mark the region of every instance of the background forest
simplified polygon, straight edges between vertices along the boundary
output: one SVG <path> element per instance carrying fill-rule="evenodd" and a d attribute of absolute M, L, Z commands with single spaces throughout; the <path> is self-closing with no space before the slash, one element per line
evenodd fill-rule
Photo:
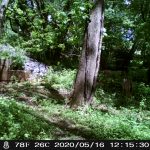
<path fill-rule="evenodd" d="M 150 44 L 150 0 L 104 0 L 104 24 L 101 28 L 103 38 L 101 47 L 100 68 L 98 75 L 92 103 L 77 106 L 77 108 L 69 108 L 71 94 L 73 90 L 77 74 L 81 53 L 83 49 L 85 35 L 87 27 L 90 22 L 90 13 L 97 5 L 89 0 L 0 0 L 0 60 L 1 58 L 0 70 L 0 139 L 58 139 L 119 139 L 141 139 L 150 140 Z M 28 79 L 28 77 L 20 71 L 18 75 L 13 74 L 13 79 L 9 82 L 3 81 L 4 61 L 11 58 L 12 62 L 9 70 L 24 70 L 24 65 L 28 57 L 37 61 L 36 62 L 43 64 L 48 67 L 45 74 L 34 76 L 34 72 L 30 72 L 32 79 Z M 23 81 L 18 81 L 23 78 Z"/>

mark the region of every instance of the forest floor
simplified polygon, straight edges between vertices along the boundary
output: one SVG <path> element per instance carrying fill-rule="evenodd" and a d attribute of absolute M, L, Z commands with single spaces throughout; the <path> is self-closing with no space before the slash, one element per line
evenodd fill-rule
<path fill-rule="evenodd" d="M 37 84 L 32 84 L 28 82 L 23 82 L 21 83 L 1 83 L 0 87 L 1 91 L 0 98 L 0 107 L 1 111 L 0 116 L 1 120 L 0 122 L 0 126 L 4 126 L 4 130 L 0 129 L 0 139 L 52 139 L 59 140 L 66 139 L 73 140 L 96 139 L 145 139 L 150 140 L 150 111 L 145 110 L 141 110 L 133 108 L 123 108 L 118 109 L 115 107 L 100 103 L 96 103 L 91 106 L 81 107 L 74 111 L 66 105 L 67 102 L 61 98 L 59 94 L 54 90 L 47 89 L 41 83 Z"/>

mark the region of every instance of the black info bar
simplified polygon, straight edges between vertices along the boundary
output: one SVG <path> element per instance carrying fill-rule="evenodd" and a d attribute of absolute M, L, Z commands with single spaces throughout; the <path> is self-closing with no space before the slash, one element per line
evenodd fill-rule
<path fill-rule="evenodd" d="M 143 149 L 148 149 L 150 150 L 150 141 L 148 140 L 144 140 L 140 141 L 134 140 L 133 141 L 129 140 L 1 140 L 0 143 L 0 150 L 42 150 L 63 149 L 67 149 L 71 150 L 72 149 L 81 149 L 96 150 L 121 149 L 134 149 L 132 150 L 138 149 L 142 150 Z"/>

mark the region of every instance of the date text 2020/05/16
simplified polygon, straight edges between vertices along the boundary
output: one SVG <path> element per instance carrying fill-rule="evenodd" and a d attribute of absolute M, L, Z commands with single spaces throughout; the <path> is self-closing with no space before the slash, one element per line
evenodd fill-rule
<path fill-rule="evenodd" d="M 150 141 L 111 141 L 113 140 L 107 141 L 108 140 L 102 141 L 96 141 L 88 140 L 90 141 L 84 140 L 79 140 L 81 141 L 73 140 L 59 140 L 55 141 L 51 140 L 33 141 L 13 141 L 10 140 L 6 141 L 0 141 L 0 145 L 5 149 L 9 149 L 13 148 L 14 150 L 17 149 L 21 149 L 28 148 L 29 150 L 32 149 L 32 150 L 36 149 L 40 150 L 41 149 L 48 150 L 52 148 L 55 149 L 61 148 L 72 149 L 76 149 L 80 148 L 80 149 L 84 148 L 93 149 L 108 149 L 124 148 L 129 149 L 133 148 L 138 149 L 136 148 L 146 149 L 150 149 Z"/>

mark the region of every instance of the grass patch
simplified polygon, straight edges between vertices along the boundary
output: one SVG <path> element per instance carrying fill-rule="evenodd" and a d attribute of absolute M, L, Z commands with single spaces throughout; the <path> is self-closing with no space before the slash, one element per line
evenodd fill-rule
<path fill-rule="evenodd" d="M 150 112 L 139 112 L 135 109 L 131 110 L 123 108 L 119 109 L 116 114 L 106 113 L 101 112 L 96 110 L 92 110 L 90 107 L 89 110 L 85 113 L 84 114 L 82 110 L 75 112 L 70 111 L 72 110 L 68 110 L 62 114 L 66 117 L 64 118 L 69 118 L 75 121 L 77 122 L 75 123 L 81 124 L 90 128 L 91 128 L 91 133 L 89 139 L 107 139 L 111 140 L 115 139 L 122 140 L 149 140 L 150 138 L 150 120 L 149 115 L 150 117 Z"/>
<path fill-rule="evenodd" d="M 0 132 L 0 138 L 1 140 L 8 139 L 6 140 L 12 139 L 10 140 L 17 139 L 23 139 L 21 140 L 30 139 L 53 139 L 53 137 L 52 135 L 55 128 L 53 125 L 50 125 L 45 122 L 44 122 L 33 116 L 29 113 L 28 112 L 34 110 L 31 110 L 23 104 L 17 102 L 13 99 L 8 98 L 4 97 L 0 97 L 0 111 L 1 109 L 0 116 L 0 127 L 1 125 Z"/>
<path fill-rule="evenodd" d="M 76 135 L 73 133 L 66 130 L 65 128 L 60 130 L 57 126 L 48 124 L 46 121 L 41 120 L 30 113 L 30 111 L 38 112 L 37 108 L 32 108 L 34 109 L 29 108 L 24 104 L 17 102 L 13 99 L 2 97 L 0 99 L 0 110 L 1 108 L 0 117 L 0 126 L 5 128 L 0 128 L 0 139 L 70 139 L 84 138 L 87 139 L 96 139 L 98 140 L 107 139 L 114 140 L 112 139 L 125 140 L 150 140 L 150 111 L 140 111 L 137 109 L 132 108 L 128 109 L 123 107 L 118 110 L 111 106 L 110 107 L 108 112 L 106 113 L 93 109 L 90 107 L 85 111 L 83 111 L 83 108 L 80 108 L 76 111 L 72 111 L 71 109 L 67 108 L 63 105 L 58 104 L 53 102 L 53 100 L 47 100 L 41 101 L 38 107 L 42 112 L 46 115 L 50 117 L 54 117 L 58 115 L 63 120 L 69 120 L 75 123 L 75 126 L 90 129 L 90 130 L 85 131 L 84 136 L 79 133 Z M 62 136 L 55 136 L 56 131 L 63 132 Z"/>

